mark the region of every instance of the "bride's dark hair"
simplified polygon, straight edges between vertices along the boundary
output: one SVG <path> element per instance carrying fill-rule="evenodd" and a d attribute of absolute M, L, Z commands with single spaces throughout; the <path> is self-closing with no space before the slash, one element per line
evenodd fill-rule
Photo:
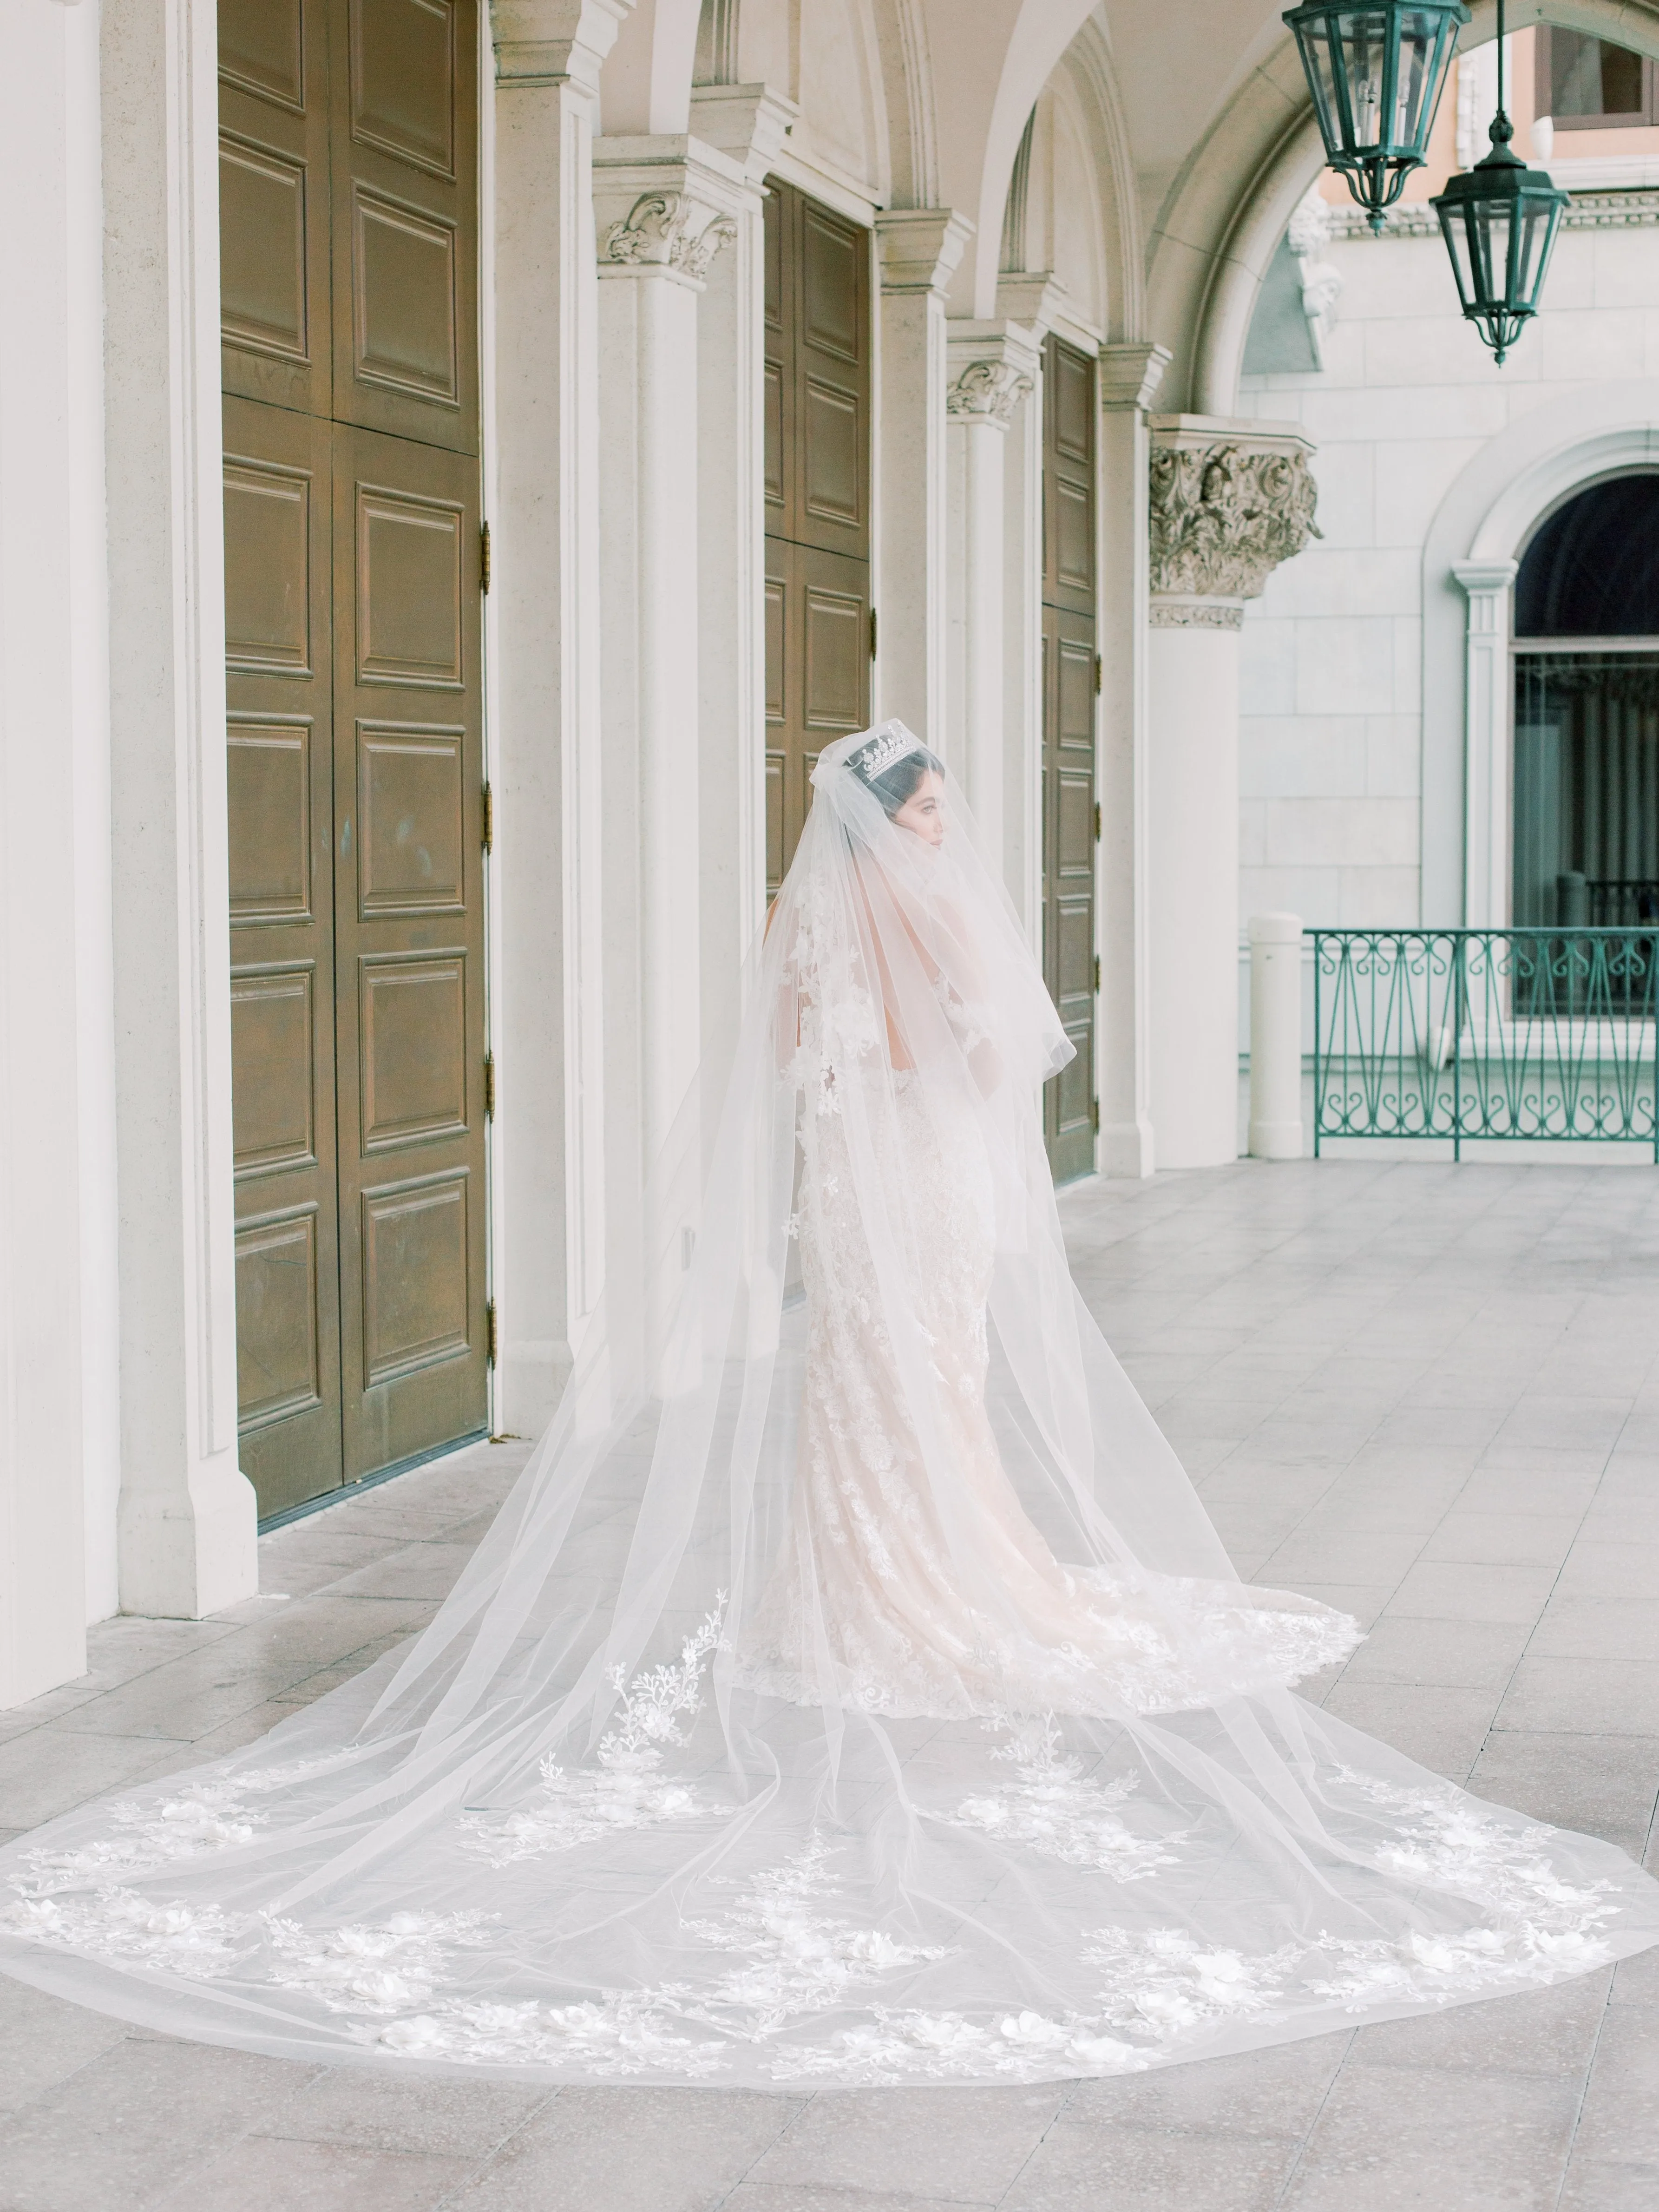
<path fill-rule="evenodd" d="M 861 782 L 879 800 L 889 819 L 895 816 L 912 798 L 928 772 L 945 776 L 944 762 L 919 743 L 874 774 L 866 770 L 866 759 L 880 760 L 880 747 L 873 744 L 852 756 L 848 764 Z"/>

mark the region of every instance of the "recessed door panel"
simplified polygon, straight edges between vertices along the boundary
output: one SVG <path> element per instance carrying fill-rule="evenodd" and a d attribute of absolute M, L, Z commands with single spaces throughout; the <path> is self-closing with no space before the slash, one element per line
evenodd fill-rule
<path fill-rule="evenodd" d="M 456 143 L 456 9 L 450 0 L 354 0 L 351 8 L 351 131 L 354 142 L 381 149 L 446 179 L 454 179 Z"/>
<path fill-rule="evenodd" d="M 455 405 L 459 398 L 456 303 L 456 239 L 453 228 L 359 188 L 356 195 L 353 270 L 356 380 Z"/>
<path fill-rule="evenodd" d="M 231 988 L 234 1166 L 238 1179 L 316 1164 L 317 1088 L 313 1039 L 316 1024 L 315 969 L 308 963 L 234 969 Z"/>
<path fill-rule="evenodd" d="M 228 666 L 240 671 L 276 673 L 304 678 L 313 674 L 312 474 L 227 453 L 224 478 L 225 535 L 225 610 Z"/>
<path fill-rule="evenodd" d="M 358 904 L 362 917 L 449 914 L 465 910 L 465 872 L 466 735 L 465 728 L 362 722 L 358 723 Z"/>
<path fill-rule="evenodd" d="M 463 1173 L 364 1193 L 364 1332 L 369 1385 L 381 1387 L 415 1370 L 465 1355 L 469 1347 L 467 1176 Z"/>
<path fill-rule="evenodd" d="M 245 1457 L 250 1439 L 276 1424 L 324 1412 L 324 1363 L 317 1319 L 322 1301 L 317 1209 L 308 1206 L 239 1224 L 235 1241 L 239 1336 L 239 1396 Z"/>
<path fill-rule="evenodd" d="M 356 487 L 355 544 L 358 677 L 365 684 L 462 689 L 465 676 L 462 642 L 464 605 L 468 578 L 464 506 L 422 499 L 416 493 L 361 483 Z"/>
<path fill-rule="evenodd" d="M 219 69 L 222 82 L 296 112 L 305 107 L 304 26 L 301 0 L 220 0 L 218 13 Z"/>
<path fill-rule="evenodd" d="M 364 959 L 361 967 L 360 992 L 362 1073 L 362 1149 L 370 1153 L 439 1137 L 465 1135 L 466 1129 L 465 957 L 460 950 L 434 958 L 404 954 Z"/>
<path fill-rule="evenodd" d="M 221 140 L 220 180 L 222 234 L 221 307 L 224 336 L 236 344 L 303 362 L 309 360 L 307 243 L 306 168 L 303 161 L 223 134 Z"/>
<path fill-rule="evenodd" d="M 230 908 L 233 925 L 307 923 L 313 919 L 313 827 L 311 761 L 313 732 L 309 717 L 259 717 L 231 714 L 228 735 Z"/>

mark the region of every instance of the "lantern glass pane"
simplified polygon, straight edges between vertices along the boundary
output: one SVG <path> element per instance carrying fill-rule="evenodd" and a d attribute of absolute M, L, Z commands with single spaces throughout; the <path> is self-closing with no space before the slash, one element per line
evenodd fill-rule
<path fill-rule="evenodd" d="M 1476 295 L 1474 284 L 1468 224 L 1462 210 L 1448 208 L 1440 211 L 1441 224 L 1462 305 L 1466 311 L 1474 301 Z"/>
<path fill-rule="evenodd" d="M 1338 96 L 1329 34 L 1325 22 L 1296 27 L 1306 74 L 1314 98 L 1317 118 L 1328 154 L 1334 161 L 1344 152 L 1343 109 Z"/>
<path fill-rule="evenodd" d="M 1510 252 L 1513 241 L 1512 205 L 1506 202 L 1477 204 L 1474 213 L 1476 232 L 1474 275 L 1477 298 L 1483 302 L 1501 302 L 1510 295 Z"/>
<path fill-rule="evenodd" d="M 1387 65 L 1389 49 L 1388 14 L 1381 9 L 1358 9 L 1339 19 L 1343 70 L 1346 79 L 1352 124 L 1353 144 L 1358 151 L 1376 151 L 1382 143 L 1389 118 L 1385 115 Z"/>
<path fill-rule="evenodd" d="M 1431 118 L 1427 108 L 1427 98 L 1432 82 L 1431 64 L 1439 42 L 1437 21 L 1425 12 L 1407 9 L 1399 17 L 1400 38 L 1392 135 L 1395 144 L 1420 150 Z"/>
<path fill-rule="evenodd" d="M 1516 307 L 1534 307 L 1541 285 L 1556 224 L 1558 210 L 1553 202 L 1528 198 L 1522 204 L 1510 301 Z"/>

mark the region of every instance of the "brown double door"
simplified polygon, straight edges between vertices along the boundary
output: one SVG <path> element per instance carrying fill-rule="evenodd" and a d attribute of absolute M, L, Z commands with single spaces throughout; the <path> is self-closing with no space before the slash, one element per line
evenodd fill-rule
<path fill-rule="evenodd" d="M 222 221 L 233 1067 L 241 1460 L 267 1516 L 486 1426 L 483 951 L 475 0 L 220 0 Z"/>
<path fill-rule="evenodd" d="M 1089 356 L 1053 335 L 1046 341 L 1043 366 L 1043 722 L 1042 747 L 1043 958 L 1045 980 L 1078 1056 L 1045 1086 L 1045 1135 L 1053 1175 L 1060 1182 L 1093 1171 L 1097 1121 L 1096 847 L 1098 836 L 1095 759 L 1097 695 L 1095 364 Z"/>
<path fill-rule="evenodd" d="M 765 209 L 766 835 L 769 896 L 775 891 L 793 858 L 809 805 L 811 769 L 828 743 L 868 723 L 873 636 L 870 597 L 871 341 L 870 238 L 867 231 L 773 177 Z"/>

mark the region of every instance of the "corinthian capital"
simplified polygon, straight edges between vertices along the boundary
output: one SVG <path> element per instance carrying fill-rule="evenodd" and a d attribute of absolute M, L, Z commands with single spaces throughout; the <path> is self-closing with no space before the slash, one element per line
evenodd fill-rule
<path fill-rule="evenodd" d="M 1273 569 L 1321 534 L 1314 520 L 1317 489 L 1307 462 L 1311 447 L 1300 433 L 1288 427 L 1192 416 L 1153 417 L 1149 472 L 1151 586 L 1153 595 L 1186 601 L 1241 601 L 1261 594 Z"/>

